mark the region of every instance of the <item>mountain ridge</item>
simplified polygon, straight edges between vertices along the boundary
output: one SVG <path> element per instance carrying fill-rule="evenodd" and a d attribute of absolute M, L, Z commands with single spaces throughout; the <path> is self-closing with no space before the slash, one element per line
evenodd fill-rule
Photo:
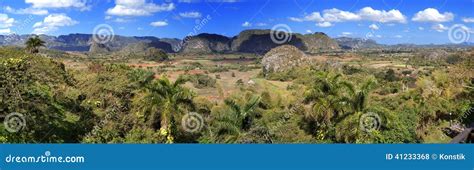
<path fill-rule="evenodd" d="M 85 52 L 96 51 L 95 49 L 91 49 L 99 46 L 110 51 L 117 51 L 139 45 L 143 45 L 147 47 L 154 47 L 162 50 L 168 53 L 183 53 L 187 54 L 200 53 L 257 53 L 262 54 L 267 52 L 273 48 L 283 45 L 292 45 L 305 52 L 312 53 L 327 50 L 338 50 L 386 48 L 419 48 L 442 47 L 470 47 L 474 46 L 472 43 L 453 44 L 428 44 L 424 45 L 410 44 L 396 44 L 392 45 L 378 44 L 375 40 L 349 37 L 342 37 L 332 38 L 322 32 L 317 32 L 309 34 L 291 33 L 284 33 L 288 40 L 284 42 L 275 42 L 272 36 L 272 31 L 268 29 L 251 29 L 244 30 L 237 35 L 232 37 L 217 34 L 203 33 L 197 35 L 185 37 L 184 41 L 177 38 L 160 38 L 153 36 L 130 36 L 114 35 L 113 40 L 102 45 L 95 44 L 93 40 L 93 34 L 75 33 L 55 36 L 49 35 L 39 35 L 46 43 L 46 48 L 63 51 L 70 51 Z M 0 46 L 23 46 L 27 39 L 36 35 L 30 34 L 19 35 L 15 34 L 9 35 L 0 35 Z"/>

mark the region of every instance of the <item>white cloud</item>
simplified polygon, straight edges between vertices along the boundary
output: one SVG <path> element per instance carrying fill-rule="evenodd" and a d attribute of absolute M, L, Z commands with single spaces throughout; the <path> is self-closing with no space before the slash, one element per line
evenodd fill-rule
<path fill-rule="evenodd" d="M 69 8 L 71 7 L 83 9 L 87 9 L 86 1 L 82 0 L 25 0 L 25 3 L 30 4 L 32 4 L 32 7 L 35 8 Z"/>
<path fill-rule="evenodd" d="M 462 21 L 466 23 L 474 23 L 474 18 L 463 18 Z"/>
<path fill-rule="evenodd" d="M 395 35 L 394 38 L 402 38 L 404 36 L 400 35 Z"/>
<path fill-rule="evenodd" d="M 441 24 L 436 24 L 431 27 L 431 28 L 436 31 L 439 32 L 444 32 L 444 31 L 449 29 L 449 28 Z"/>
<path fill-rule="evenodd" d="M 132 22 L 131 21 L 133 20 L 122 18 L 117 18 L 113 20 L 113 22 L 122 23 Z"/>
<path fill-rule="evenodd" d="M 378 38 L 382 38 L 382 35 L 377 35 L 374 37 Z"/>
<path fill-rule="evenodd" d="M 0 35 L 3 34 L 10 34 L 13 32 L 9 29 L 11 28 L 8 28 L 4 29 L 0 29 Z"/>
<path fill-rule="evenodd" d="M 312 33 L 312 30 L 306 30 L 306 33 Z"/>
<path fill-rule="evenodd" d="M 29 8 L 19 9 L 15 9 L 9 6 L 5 6 L 7 7 L 4 7 L 4 10 L 9 13 L 16 14 L 23 14 L 40 15 L 47 15 L 49 13 L 48 10 L 35 8 Z"/>
<path fill-rule="evenodd" d="M 9 18 L 7 14 L 1 14 L 0 12 L 0 29 L 4 29 L 7 28 L 12 27 L 15 21 L 15 19 L 11 18 Z"/>
<path fill-rule="evenodd" d="M 180 16 L 184 18 L 198 18 L 202 17 L 202 14 L 198 12 L 186 12 L 182 13 L 179 13 Z"/>
<path fill-rule="evenodd" d="M 343 37 L 344 36 L 348 36 L 353 34 L 350 32 L 342 32 Z"/>
<path fill-rule="evenodd" d="M 252 24 L 247 21 L 243 23 L 242 26 L 243 27 L 250 27 L 251 25 Z"/>
<path fill-rule="evenodd" d="M 330 27 L 334 25 L 329 22 L 322 22 L 320 23 L 315 24 L 319 27 Z"/>
<path fill-rule="evenodd" d="M 268 25 L 265 23 L 256 23 L 255 25 L 259 27 L 263 27 Z"/>
<path fill-rule="evenodd" d="M 351 12 L 345 11 L 344 11 L 334 8 L 330 9 L 323 10 L 323 15 L 324 21 L 331 22 L 337 22 L 352 21 L 356 21 L 362 19 L 356 14 Z"/>
<path fill-rule="evenodd" d="M 419 30 L 424 30 L 424 27 L 418 27 Z"/>
<path fill-rule="evenodd" d="M 379 22 L 384 23 L 388 23 L 392 22 L 399 23 L 406 23 L 406 17 L 398 10 L 393 9 L 388 11 L 382 10 L 376 10 L 370 7 L 364 7 L 358 12 L 358 16 L 364 20 Z"/>
<path fill-rule="evenodd" d="M 449 12 L 446 12 L 442 14 L 436 9 L 432 8 L 428 8 L 426 9 L 415 14 L 415 15 L 412 19 L 412 21 L 423 22 L 445 22 L 452 21 L 454 17 L 454 14 Z"/>
<path fill-rule="evenodd" d="M 163 27 L 168 25 L 169 24 L 165 21 L 158 21 L 150 23 L 151 26 L 158 27 Z"/>
<path fill-rule="evenodd" d="M 292 21 L 299 22 L 308 21 L 323 22 L 324 20 L 321 16 L 319 12 L 314 12 L 309 15 L 305 16 L 302 18 L 290 17 L 289 19 Z"/>
<path fill-rule="evenodd" d="M 374 24 L 372 24 L 368 27 L 373 30 L 378 30 L 379 29 L 378 25 Z"/>
<path fill-rule="evenodd" d="M 115 0 L 115 2 L 116 6 L 107 10 L 106 12 L 108 15 L 125 16 L 148 16 L 153 14 L 153 13 L 165 11 L 171 11 L 175 9 L 175 5 L 172 3 L 164 3 L 160 5 L 155 4 L 150 2 L 146 2 L 146 0 Z"/>
<path fill-rule="evenodd" d="M 328 25 L 334 22 L 362 21 L 371 21 L 383 23 L 406 23 L 406 17 L 398 10 L 393 9 L 388 11 L 382 10 L 376 10 L 370 7 L 365 7 L 356 12 L 353 12 L 340 10 L 336 8 L 328 9 L 323 10 L 322 13 L 318 12 L 314 12 L 301 18 L 294 17 L 290 17 L 289 20 L 297 22 L 311 21 L 319 23 L 316 25 Z"/>
<path fill-rule="evenodd" d="M 74 25 L 79 23 L 79 22 L 72 19 L 65 14 L 51 14 L 46 17 L 45 17 L 43 21 L 35 23 L 33 26 L 33 28 L 35 28 L 33 32 L 35 34 L 44 34 L 56 31 L 59 27 L 70 26 Z"/>
<path fill-rule="evenodd" d="M 460 24 L 457 25 L 460 26 L 461 30 L 463 30 L 471 34 L 474 34 L 474 29 L 472 29 L 464 25 Z M 451 27 L 453 27 L 457 26 L 455 25 L 453 26 Z"/>

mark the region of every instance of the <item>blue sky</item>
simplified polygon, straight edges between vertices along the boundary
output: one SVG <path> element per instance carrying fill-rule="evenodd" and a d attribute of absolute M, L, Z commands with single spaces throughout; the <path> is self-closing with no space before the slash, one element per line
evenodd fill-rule
<path fill-rule="evenodd" d="M 190 34 L 206 32 L 233 36 L 246 29 L 271 29 L 278 25 L 288 25 L 285 29 L 300 33 L 324 32 L 333 37 L 347 36 L 352 37 L 369 38 L 385 44 L 409 43 L 424 44 L 433 43 L 437 44 L 454 42 L 449 38 L 455 36 L 456 32 L 462 34 L 463 41 L 474 42 L 474 1 L 470 0 L 0 0 L 0 34 L 28 34 L 32 33 L 54 35 L 59 35 L 73 33 L 83 33 L 92 34 L 97 26 L 103 24 L 110 25 L 116 35 L 137 36 L 150 36 L 174 38 L 182 38 Z"/>

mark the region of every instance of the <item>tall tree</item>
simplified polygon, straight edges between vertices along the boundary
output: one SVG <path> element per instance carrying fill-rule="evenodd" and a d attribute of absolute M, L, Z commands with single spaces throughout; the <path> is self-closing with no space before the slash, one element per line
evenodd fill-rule
<path fill-rule="evenodd" d="M 147 124 L 153 128 L 157 129 L 160 128 L 160 132 L 167 137 L 167 142 L 172 143 L 176 134 L 175 124 L 176 116 L 184 112 L 183 108 L 190 107 L 194 107 L 192 99 L 193 99 L 194 95 L 190 90 L 181 86 L 187 81 L 184 78 L 180 77 L 173 83 L 167 78 L 164 76 L 156 80 L 152 80 L 148 79 L 141 83 L 142 87 L 146 94 L 141 99 L 141 104 L 140 108 L 144 113 L 148 113 L 147 118 Z"/>
<path fill-rule="evenodd" d="M 261 100 L 261 96 L 253 96 L 245 98 L 243 102 L 239 104 L 236 100 L 232 99 L 226 99 L 224 102 L 228 109 L 227 113 L 219 114 L 218 116 L 213 124 L 216 130 L 218 135 L 227 135 L 224 140 L 228 142 L 232 142 L 237 140 L 243 131 L 246 131 L 250 129 L 254 119 L 257 115 L 257 108 Z"/>
<path fill-rule="evenodd" d="M 314 83 L 306 93 L 304 103 L 312 103 L 312 112 L 306 115 L 306 118 L 310 120 L 311 122 L 320 124 L 316 126 L 328 126 L 332 125 L 337 117 L 342 114 L 347 110 L 348 104 L 351 100 L 345 95 L 351 88 L 353 86 L 349 83 L 341 79 L 342 75 L 329 72 L 320 72 L 316 74 Z"/>
<path fill-rule="evenodd" d="M 45 42 L 38 37 L 40 36 L 33 36 L 35 37 L 31 37 L 25 42 L 26 48 L 26 50 L 31 53 L 37 53 L 39 52 L 39 48 L 43 46 L 45 46 Z"/>

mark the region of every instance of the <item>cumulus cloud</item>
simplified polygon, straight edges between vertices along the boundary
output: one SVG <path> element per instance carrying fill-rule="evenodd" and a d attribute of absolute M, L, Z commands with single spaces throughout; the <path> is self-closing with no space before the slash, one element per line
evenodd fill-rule
<path fill-rule="evenodd" d="M 201 13 L 197 12 L 186 12 L 182 13 L 179 13 L 180 16 L 184 18 L 199 18 L 203 15 Z"/>
<path fill-rule="evenodd" d="M 158 21 L 150 23 L 151 26 L 158 27 L 163 27 L 168 25 L 169 24 L 165 21 Z"/>
<path fill-rule="evenodd" d="M 334 8 L 332 9 L 327 9 L 323 11 L 323 17 L 324 21 L 331 22 L 337 22 L 352 21 L 356 21 L 362 19 L 356 14 L 351 12 L 339 10 L 339 9 Z"/>
<path fill-rule="evenodd" d="M 32 4 L 32 7 L 35 8 L 70 8 L 70 7 L 83 9 L 87 9 L 86 1 L 82 0 L 25 0 L 25 3 L 30 4 Z"/>
<path fill-rule="evenodd" d="M 388 11 L 382 10 L 377 10 L 370 7 L 365 7 L 356 12 L 344 11 L 336 8 L 328 9 L 323 10 L 322 13 L 318 12 L 314 12 L 301 18 L 295 17 L 290 17 L 289 20 L 297 22 L 311 21 L 316 22 L 320 25 L 326 26 L 328 25 L 332 26 L 332 23 L 337 22 L 360 21 L 370 21 L 384 23 L 406 23 L 406 17 L 398 10 L 393 9 Z"/>
<path fill-rule="evenodd" d="M 350 32 L 342 32 L 342 36 L 349 36 L 353 34 Z"/>
<path fill-rule="evenodd" d="M 47 15 L 49 13 L 48 10 L 35 8 L 29 8 L 19 9 L 15 9 L 9 6 L 5 6 L 7 7 L 4 7 L 4 10 L 9 13 L 16 14 L 23 14 L 40 15 Z"/>
<path fill-rule="evenodd" d="M 388 23 L 392 22 L 397 23 L 406 23 L 406 17 L 398 10 L 393 9 L 388 11 L 382 10 L 376 10 L 370 7 L 364 7 L 366 8 L 362 8 L 358 13 L 358 17 L 359 15 L 362 19 L 372 21 L 384 23 Z"/>
<path fill-rule="evenodd" d="M 463 18 L 462 21 L 466 23 L 474 23 L 474 18 Z"/>
<path fill-rule="evenodd" d="M 368 27 L 373 30 L 378 30 L 379 29 L 378 25 L 374 24 L 372 24 Z"/>
<path fill-rule="evenodd" d="M 250 27 L 251 25 L 251 23 L 247 21 L 243 23 L 242 26 L 243 27 Z"/>
<path fill-rule="evenodd" d="M 444 31 L 449 29 L 449 28 L 441 24 L 436 24 L 432 26 L 432 29 L 438 32 L 444 32 Z"/>
<path fill-rule="evenodd" d="M 415 14 L 415 15 L 412 19 L 412 21 L 423 22 L 445 22 L 452 21 L 454 18 L 454 14 L 449 12 L 445 12 L 442 14 L 436 9 L 432 8 L 428 8 L 426 9 Z"/>
<path fill-rule="evenodd" d="M 321 16 L 319 12 L 314 12 L 310 14 L 305 16 L 302 18 L 290 17 L 289 19 L 292 21 L 299 22 L 308 21 L 323 22 L 324 20 Z"/>
<path fill-rule="evenodd" d="M 329 22 L 323 22 L 315 24 L 319 27 L 329 27 L 334 26 Z"/>
<path fill-rule="evenodd" d="M 78 24 L 79 22 L 72 19 L 65 14 L 51 14 L 46 17 L 45 17 L 43 21 L 35 23 L 33 26 L 34 30 L 33 33 L 36 34 L 46 34 L 58 30 L 60 26 L 61 27 L 70 26 Z"/>
<path fill-rule="evenodd" d="M 3 34 L 11 34 L 12 32 L 10 28 L 5 28 L 7 29 L 0 29 L 0 35 Z"/>
<path fill-rule="evenodd" d="M 15 21 L 16 20 L 12 18 L 8 18 L 10 17 L 6 14 L 1 14 L 0 12 L 0 29 L 6 29 L 13 26 L 13 25 Z"/>
<path fill-rule="evenodd" d="M 121 18 L 116 18 L 112 21 L 114 22 L 121 23 L 127 23 L 133 21 L 131 19 Z"/>
<path fill-rule="evenodd" d="M 109 15 L 124 16 L 148 16 L 153 14 L 153 13 L 165 11 L 171 11 L 175 9 L 175 7 L 174 3 L 164 3 L 160 5 L 150 2 L 145 1 L 147 0 L 116 0 L 115 3 L 116 5 L 112 8 L 108 9 L 105 13 Z"/>

